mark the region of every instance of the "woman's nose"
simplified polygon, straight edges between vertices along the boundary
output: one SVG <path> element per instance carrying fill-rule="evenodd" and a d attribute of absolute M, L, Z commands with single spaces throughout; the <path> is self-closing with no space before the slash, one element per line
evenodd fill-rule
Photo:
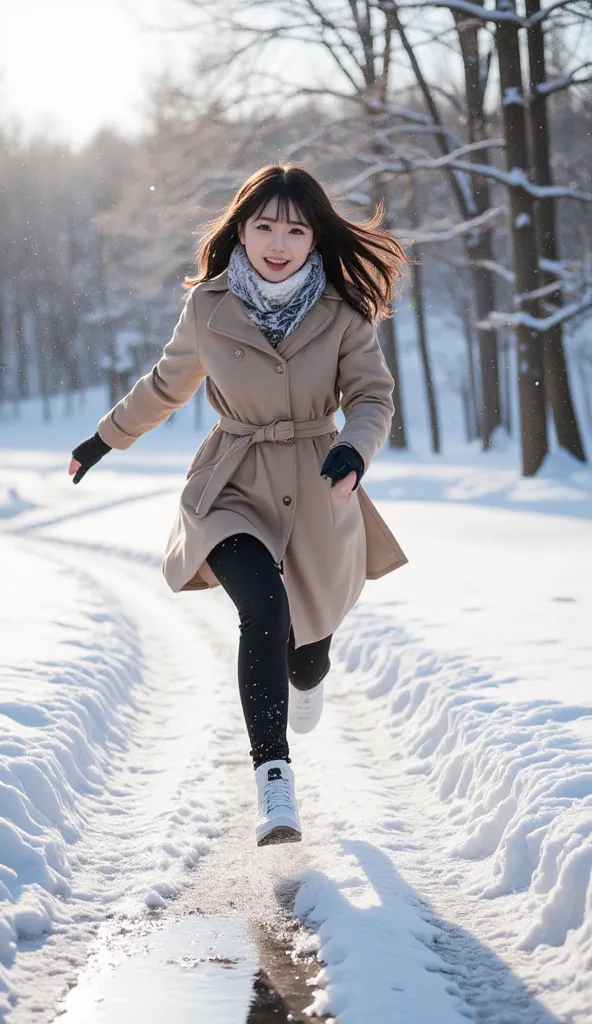
<path fill-rule="evenodd" d="M 286 244 L 286 239 L 283 233 L 277 232 L 272 239 L 271 245 L 274 250 L 281 251 L 285 250 Z"/>

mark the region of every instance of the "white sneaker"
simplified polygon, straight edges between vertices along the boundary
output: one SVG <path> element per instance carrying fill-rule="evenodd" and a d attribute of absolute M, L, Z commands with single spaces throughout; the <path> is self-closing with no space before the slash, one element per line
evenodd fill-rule
<path fill-rule="evenodd" d="M 310 690 L 298 690 L 290 682 L 289 689 L 289 700 L 288 719 L 290 727 L 295 733 L 303 734 L 312 731 L 318 723 L 323 709 L 323 680 Z"/>
<path fill-rule="evenodd" d="M 272 760 L 260 765 L 255 772 L 258 795 L 258 817 L 256 827 L 257 846 L 290 842 L 297 842 L 301 840 L 301 830 L 295 795 L 294 774 L 286 760 Z"/>

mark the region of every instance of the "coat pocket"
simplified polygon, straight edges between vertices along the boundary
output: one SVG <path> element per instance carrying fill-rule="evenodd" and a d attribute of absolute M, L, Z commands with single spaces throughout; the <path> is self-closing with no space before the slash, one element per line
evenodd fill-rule
<path fill-rule="evenodd" d="M 217 431 L 217 423 L 210 431 L 199 447 L 193 458 L 191 463 L 186 473 L 186 480 L 196 473 L 208 468 L 218 460 L 218 452 L 211 458 L 207 458 L 200 466 L 200 460 L 202 460 L 211 439 Z"/>
<path fill-rule="evenodd" d="M 349 499 L 345 499 L 334 497 L 331 486 L 327 482 L 328 498 L 331 508 L 331 512 L 334 528 L 339 532 L 347 532 L 351 529 L 359 528 L 362 524 L 361 513 L 357 491 L 354 491 Z"/>

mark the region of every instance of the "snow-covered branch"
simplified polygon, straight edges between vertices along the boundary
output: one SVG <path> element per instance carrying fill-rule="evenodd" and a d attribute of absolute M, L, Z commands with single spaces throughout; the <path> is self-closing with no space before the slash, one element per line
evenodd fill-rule
<path fill-rule="evenodd" d="M 486 139 L 460 147 L 441 157 L 422 160 L 406 160 L 376 162 L 356 176 L 350 183 L 352 189 L 377 174 L 390 172 L 395 174 L 404 173 L 419 169 L 439 169 L 445 167 L 457 167 L 461 170 L 466 169 L 459 164 L 458 157 L 476 151 L 492 148 L 501 148 L 505 145 L 503 139 Z M 482 165 L 477 165 L 467 162 L 467 167 L 471 168 Z"/>
<path fill-rule="evenodd" d="M 406 230 L 399 232 L 399 237 L 403 243 L 410 243 L 423 244 L 448 242 L 468 234 L 474 231 L 501 221 L 505 218 L 506 210 L 504 206 L 494 207 L 475 217 L 454 225 L 435 224 L 431 226 L 426 226 L 421 230 L 410 232 Z"/>
<path fill-rule="evenodd" d="M 513 272 L 505 266 L 494 260 L 477 260 L 476 264 L 488 270 L 506 282 L 513 285 L 515 282 L 515 276 Z"/>
<path fill-rule="evenodd" d="M 546 258 L 539 259 L 539 268 L 544 272 L 555 275 L 567 284 L 573 287 L 580 287 L 585 283 L 592 283 L 592 266 L 582 265 L 581 261 L 559 260 L 553 260 Z"/>
<path fill-rule="evenodd" d="M 469 15 L 477 21 L 484 24 L 489 23 L 497 24 L 510 23 L 515 24 L 522 28 L 527 28 L 545 20 L 557 10 L 578 4 L 578 0 L 558 0 L 529 18 L 522 17 L 513 9 L 486 8 L 469 0 L 413 0 L 409 3 L 403 5 L 396 0 L 383 0 L 381 7 L 386 10 L 390 7 L 398 11 L 407 10 L 415 10 L 425 8 L 442 8 L 452 11 Z"/>
<path fill-rule="evenodd" d="M 515 296 L 515 303 L 520 304 L 527 300 L 532 300 L 544 298 L 561 290 L 568 292 L 581 291 L 582 286 L 586 284 L 586 279 L 580 274 L 575 274 L 564 262 L 541 259 L 538 264 L 541 271 L 555 274 L 554 280 L 528 293 Z M 489 270 L 510 285 L 515 285 L 515 274 L 507 267 L 494 260 L 478 260 L 476 264 Z"/>
<path fill-rule="evenodd" d="M 536 88 L 536 94 L 543 96 L 547 96 L 575 85 L 580 85 L 592 80 L 592 72 L 584 77 L 575 77 L 582 71 L 588 69 L 592 69 L 592 62 L 585 62 L 566 75 L 559 78 L 538 84 Z"/>
<path fill-rule="evenodd" d="M 509 172 L 487 165 L 477 164 L 467 161 L 454 159 L 450 161 L 451 166 L 469 173 L 480 174 L 496 181 L 508 188 L 520 188 L 527 192 L 535 198 L 568 198 L 587 203 L 592 201 L 592 194 L 580 192 L 576 189 L 562 186 L 539 186 L 530 181 L 527 176 L 521 168 L 514 168 Z M 431 161 L 416 161 L 413 168 L 429 170 L 440 168 L 447 161 L 443 158 L 438 158 Z"/>
<path fill-rule="evenodd" d="M 459 159 L 460 155 L 481 149 L 502 148 L 505 143 L 500 139 L 488 139 L 465 146 L 444 156 L 434 158 L 377 162 L 368 167 L 348 183 L 347 187 L 356 188 L 377 174 L 405 174 L 417 171 L 430 171 L 449 168 L 475 175 L 480 175 L 496 181 L 508 188 L 521 188 L 537 199 L 550 198 L 570 198 L 577 201 L 588 203 L 592 202 L 592 193 L 581 192 L 576 189 L 562 186 L 539 186 L 530 181 L 522 169 L 516 168 L 508 172 L 487 164 L 478 164 L 470 161 Z"/>
<path fill-rule="evenodd" d="M 562 282 L 557 279 L 532 291 L 526 294 L 516 294 L 514 297 L 514 302 L 517 306 L 521 305 L 524 301 L 541 299 L 553 294 L 562 289 Z"/>
<path fill-rule="evenodd" d="M 524 27 L 529 28 L 544 21 L 557 10 L 574 5 L 579 0 L 555 0 L 555 2 L 537 12 L 530 17 L 524 20 Z"/>
<path fill-rule="evenodd" d="M 486 320 L 482 321 L 477 325 L 486 329 L 506 326 L 515 327 L 522 324 L 539 333 L 545 333 L 551 329 L 572 319 L 592 308 L 592 288 L 576 301 L 560 308 L 552 315 L 545 317 L 536 317 L 523 310 L 514 313 L 493 311 Z"/>
<path fill-rule="evenodd" d="M 396 0 L 389 4 L 388 0 L 384 0 L 382 5 L 384 9 L 395 8 L 399 11 L 406 10 L 416 10 L 424 8 L 441 8 L 469 15 L 481 23 L 514 23 L 522 26 L 526 25 L 526 20 L 510 10 L 488 9 L 469 0 L 420 0 L 406 4 L 401 4 Z M 574 0 L 567 0 L 568 3 Z"/>

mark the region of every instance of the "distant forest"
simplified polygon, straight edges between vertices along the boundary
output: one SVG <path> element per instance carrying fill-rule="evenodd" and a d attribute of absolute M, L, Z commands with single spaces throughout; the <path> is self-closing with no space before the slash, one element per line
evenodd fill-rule
<path fill-rule="evenodd" d="M 188 0 L 197 16 L 196 35 L 213 41 L 189 84 L 154 83 L 147 130 L 133 139 L 103 130 L 78 152 L 51 138 L 31 138 L 15 123 L 0 123 L 0 417 L 18 419 L 20 401 L 40 395 L 50 416 L 50 397 L 62 392 L 67 400 L 95 383 L 107 381 L 113 401 L 156 361 L 181 306 L 183 277 L 191 269 L 199 233 L 251 171 L 267 162 L 300 161 L 317 174 L 353 219 L 364 219 L 382 203 L 385 226 L 403 240 L 414 259 L 404 286 L 404 298 L 412 307 L 434 452 L 441 446 L 437 388 L 427 307 L 445 310 L 455 322 L 462 345 L 447 384 L 462 397 L 466 437 L 487 451 L 497 432 L 512 429 L 521 443 L 524 474 L 535 473 L 548 450 L 550 428 L 561 447 L 583 462 L 592 424 L 592 199 L 592 83 L 590 6 L 578 0 L 541 8 L 539 0 L 485 7 L 478 2 L 399 4 L 390 0 L 335 0 L 328 13 L 323 0 L 262 0 L 269 17 L 250 20 L 250 6 L 239 0 Z M 395 412 L 390 439 L 393 448 L 406 448 L 405 400 L 396 317 L 379 324 L 379 335 L 395 381 Z M 282 51 L 295 42 L 323 53 L 324 74 L 314 83 L 281 79 Z M 507 374 L 511 365 L 519 401 L 519 423 L 509 423 Z"/>

